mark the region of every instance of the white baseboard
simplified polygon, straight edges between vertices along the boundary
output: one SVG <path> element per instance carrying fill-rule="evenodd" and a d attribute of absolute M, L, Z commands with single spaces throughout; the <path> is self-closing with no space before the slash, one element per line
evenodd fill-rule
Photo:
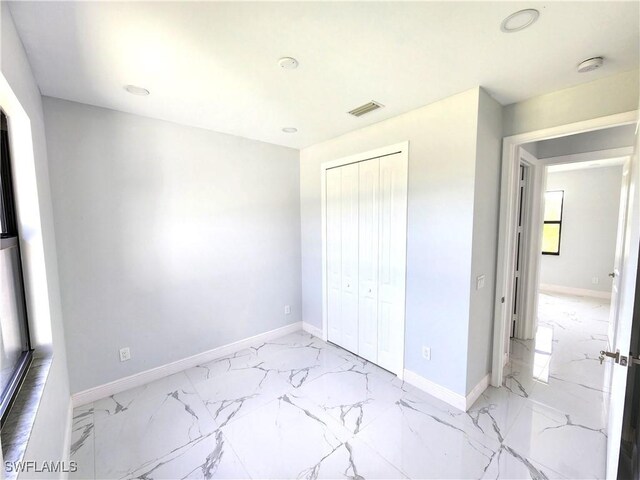
<path fill-rule="evenodd" d="M 82 406 L 112 395 L 117 394 L 132 388 L 140 386 L 159 379 L 231 354 L 246 348 L 301 330 L 303 326 L 302 322 L 297 322 L 238 341 L 167 364 L 154 368 L 73 394 L 72 399 L 73 407 Z"/>
<path fill-rule="evenodd" d="M 489 385 L 490 377 L 488 373 L 471 391 L 468 395 L 464 396 L 431 381 L 412 371 L 404 369 L 404 381 L 448 404 L 459 410 L 466 412 L 470 408 Z"/>
<path fill-rule="evenodd" d="M 405 369 L 404 374 L 404 381 L 429 394 L 462 411 L 466 411 L 466 397 L 431 381 L 412 371 Z"/>
<path fill-rule="evenodd" d="M 491 375 L 487 374 L 486 376 L 482 378 L 478 384 L 467 394 L 466 399 L 466 406 L 465 411 L 468 411 L 470 409 L 480 396 L 488 387 L 490 383 L 490 379 Z"/>
<path fill-rule="evenodd" d="M 303 330 L 308 333 L 318 338 L 322 339 L 323 335 L 322 334 L 322 329 L 315 326 L 306 322 L 303 322 L 302 327 Z"/>
<path fill-rule="evenodd" d="M 68 467 L 70 460 L 70 452 L 72 431 L 73 419 L 73 403 L 70 398 L 68 409 L 66 421 L 67 428 L 66 429 L 62 446 L 63 449 L 61 458 L 65 466 Z M 64 480 L 68 479 L 69 473 L 68 468 L 63 468 L 60 479 Z"/>
<path fill-rule="evenodd" d="M 599 291 L 558 285 L 544 284 L 540 284 L 539 291 L 543 292 L 558 293 L 572 295 L 606 299 L 611 299 L 611 292 Z"/>

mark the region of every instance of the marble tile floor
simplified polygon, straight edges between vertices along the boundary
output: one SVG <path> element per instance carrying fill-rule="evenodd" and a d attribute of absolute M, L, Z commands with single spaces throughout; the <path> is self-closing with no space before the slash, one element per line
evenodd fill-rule
<path fill-rule="evenodd" d="M 512 357 L 505 376 L 505 388 L 489 388 L 466 414 L 398 380 L 395 376 L 339 348 L 300 331 L 290 335 L 76 409 L 74 413 L 71 457 L 79 466 L 72 478 L 114 479 L 119 478 L 165 479 L 244 478 L 355 478 L 389 479 L 412 478 L 603 478 L 606 441 L 606 394 L 603 373 L 596 359 L 606 333 L 607 303 L 579 297 L 540 295 L 540 325 L 536 340 L 512 342 Z"/>

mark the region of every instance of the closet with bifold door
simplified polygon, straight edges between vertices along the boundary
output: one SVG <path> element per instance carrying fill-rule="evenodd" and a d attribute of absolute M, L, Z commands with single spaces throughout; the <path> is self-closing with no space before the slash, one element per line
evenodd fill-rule
<path fill-rule="evenodd" d="M 362 161 L 352 157 L 343 164 L 333 162 L 322 171 L 325 176 L 325 252 L 326 270 L 325 301 L 326 335 L 328 340 L 402 377 L 404 365 L 404 335 L 405 313 L 407 194 L 408 157 L 406 144 L 387 148 L 391 152 L 373 157 L 362 154 Z"/>

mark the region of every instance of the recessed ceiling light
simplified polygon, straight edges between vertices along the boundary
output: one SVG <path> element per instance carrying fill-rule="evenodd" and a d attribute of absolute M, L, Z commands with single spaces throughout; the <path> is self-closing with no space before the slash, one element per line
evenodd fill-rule
<path fill-rule="evenodd" d="M 293 127 L 286 127 L 281 130 L 285 133 L 296 133 L 298 131 L 297 128 Z"/>
<path fill-rule="evenodd" d="M 147 96 L 151 93 L 146 89 L 138 86 L 132 85 L 127 85 L 124 87 L 126 91 L 134 95 L 143 96 Z"/>
<path fill-rule="evenodd" d="M 577 70 L 580 73 L 584 73 L 589 72 L 595 70 L 599 68 L 603 65 L 603 57 L 593 57 L 583 61 L 578 65 Z"/>
<path fill-rule="evenodd" d="M 535 9 L 525 9 L 516 12 L 510 15 L 501 22 L 501 30 L 506 33 L 512 33 L 520 31 L 530 26 L 538 20 L 539 16 L 539 11 Z"/>
<path fill-rule="evenodd" d="M 291 57 L 283 57 L 278 60 L 278 62 L 279 66 L 284 69 L 295 69 L 298 67 L 299 63 L 295 58 Z"/>

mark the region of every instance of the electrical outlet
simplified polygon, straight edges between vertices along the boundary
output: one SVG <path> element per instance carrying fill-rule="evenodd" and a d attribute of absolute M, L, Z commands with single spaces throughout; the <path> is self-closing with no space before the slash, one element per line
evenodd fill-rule
<path fill-rule="evenodd" d="M 599 277 L 592 277 L 591 282 L 595 285 L 599 284 Z"/>
<path fill-rule="evenodd" d="M 479 275 L 476 279 L 476 290 L 479 290 L 483 288 L 485 284 L 485 275 L 483 274 L 484 275 Z"/>
<path fill-rule="evenodd" d="M 131 356 L 129 347 L 124 347 L 119 350 L 120 360 L 122 362 L 129 360 L 130 360 Z"/>
<path fill-rule="evenodd" d="M 423 346 L 422 349 L 422 354 L 423 358 L 427 360 L 431 360 L 431 351 L 430 347 Z"/>
<path fill-rule="evenodd" d="M 285 305 L 284 310 L 285 315 L 290 315 L 291 313 L 291 309 L 290 305 Z"/>

